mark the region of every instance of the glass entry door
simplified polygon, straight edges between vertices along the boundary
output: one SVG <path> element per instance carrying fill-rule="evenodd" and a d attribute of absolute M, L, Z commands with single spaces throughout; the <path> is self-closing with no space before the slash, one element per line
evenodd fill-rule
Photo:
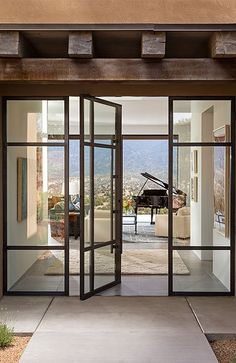
<path fill-rule="evenodd" d="M 80 298 L 83 300 L 99 292 L 109 288 L 121 282 L 121 261 L 122 239 L 122 211 L 121 202 L 122 184 L 121 173 L 122 169 L 121 162 L 121 106 L 104 100 L 88 96 L 84 97 L 82 96 L 80 100 L 81 139 L 80 150 L 80 167 L 81 183 L 80 187 L 81 203 L 81 232 L 80 255 Z"/>

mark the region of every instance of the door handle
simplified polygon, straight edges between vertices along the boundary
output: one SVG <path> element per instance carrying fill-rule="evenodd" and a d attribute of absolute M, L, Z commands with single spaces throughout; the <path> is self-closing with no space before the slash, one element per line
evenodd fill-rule
<path fill-rule="evenodd" d="M 121 255 L 123 253 L 122 248 L 122 244 L 118 244 L 117 242 L 113 242 L 115 243 L 111 244 L 111 252 L 112 254 L 114 250 L 120 250 Z"/>

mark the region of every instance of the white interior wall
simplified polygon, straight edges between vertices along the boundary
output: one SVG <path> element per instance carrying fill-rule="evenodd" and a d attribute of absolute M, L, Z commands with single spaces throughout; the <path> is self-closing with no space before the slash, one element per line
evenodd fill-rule
<path fill-rule="evenodd" d="M 213 155 L 211 150 L 197 148 L 199 157 L 198 164 L 199 169 L 198 176 L 198 202 L 191 202 L 191 245 L 222 245 L 220 246 L 229 245 L 229 239 L 224 237 L 217 231 L 213 229 L 214 225 L 213 202 L 214 169 L 213 162 Z M 226 124 L 230 124 L 231 112 L 229 102 L 225 101 L 192 101 L 191 106 L 192 117 L 191 124 L 191 140 L 196 142 L 199 141 L 213 141 L 213 130 Z M 228 251 L 217 251 L 217 253 L 208 251 L 194 251 L 200 259 L 213 259 L 213 273 L 229 290 L 229 275 L 230 257 Z M 211 110 L 213 110 L 213 124 L 211 120 Z"/>
<path fill-rule="evenodd" d="M 190 190 L 188 181 L 190 180 L 190 158 L 189 147 L 179 147 L 178 150 L 178 171 L 177 169 L 178 177 L 178 185 L 176 185 L 177 188 L 183 191 L 187 194 L 187 198 L 186 203 L 188 207 L 190 204 Z M 174 125 L 174 133 L 179 136 L 178 137 L 178 142 L 183 142 L 187 140 L 189 140 L 190 134 L 190 125 L 189 123 L 185 123 L 183 124 L 179 123 Z"/>
<path fill-rule="evenodd" d="M 200 155 L 200 160 L 199 171 L 200 175 L 199 182 L 201 189 L 201 198 L 200 202 L 201 208 L 201 245 L 203 246 L 212 245 L 213 239 L 214 211 L 214 168 L 213 149 L 209 147 L 204 148 L 198 148 L 198 152 Z M 211 141 L 213 140 L 214 118 L 214 110 L 212 106 L 205 111 L 201 113 L 201 140 L 204 142 Z M 201 260 L 212 260 L 212 251 L 201 251 Z"/>
<path fill-rule="evenodd" d="M 7 201 L 8 211 L 7 215 L 8 221 L 8 245 L 36 245 L 41 241 L 46 243 L 48 239 L 47 230 L 46 228 L 39 230 L 37 224 L 37 170 L 37 161 L 36 148 L 30 147 L 10 147 L 8 150 L 7 169 L 8 175 L 8 186 Z M 36 130 L 35 113 L 41 113 L 41 102 L 29 102 L 15 101 L 8 104 L 8 130 L 8 136 L 12 135 L 18 141 L 27 141 L 36 140 Z M 17 251 L 8 253 L 8 288 L 11 288 L 14 284 L 33 264 L 44 251 L 30 251 L 24 254 L 17 255 Z M 17 157 L 27 158 L 27 198 L 28 218 L 20 222 L 17 221 Z"/>
<path fill-rule="evenodd" d="M 190 229 L 191 233 L 190 244 L 196 246 L 201 246 L 202 243 L 201 238 L 202 225 L 201 210 L 201 204 L 200 202 L 202 194 L 201 193 L 201 184 L 202 183 L 198 182 L 198 201 L 196 202 L 191 200 L 191 222 Z M 191 110 L 192 114 L 191 121 L 191 142 L 201 142 L 201 112 L 199 112 L 200 105 L 199 105 L 194 102 L 193 105 L 191 102 Z M 201 179 L 200 171 L 201 169 L 201 157 L 200 148 L 194 148 L 190 148 L 192 153 L 194 149 L 198 151 L 198 164 L 199 174 L 198 172 L 199 177 L 198 181 L 202 180 Z M 201 260 L 201 251 L 194 251 Z M 191 170 L 191 177 L 195 176 Z M 191 164 L 190 167 L 191 169 Z"/>

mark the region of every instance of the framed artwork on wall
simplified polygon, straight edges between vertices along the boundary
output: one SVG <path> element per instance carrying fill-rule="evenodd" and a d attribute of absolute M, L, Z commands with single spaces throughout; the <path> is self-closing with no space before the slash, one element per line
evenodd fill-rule
<path fill-rule="evenodd" d="M 27 217 L 27 159 L 25 158 L 21 157 L 17 158 L 17 220 L 19 223 L 26 219 Z"/>
<path fill-rule="evenodd" d="M 195 176 L 191 178 L 191 200 L 195 202 L 198 202 L 198 178 L 199 177 Z"/>
<path fill-rule="evenodd" d="M 198 172 L 198 149 L 197 151 L 196 149 L 192 151 L 191 156 L 191 167 L 192 173 L 197 174 Z"/>
<path fill-rule="evenodd" d="M 230 174 L 230 147 L 222 145 L 214 148 L 214 228 L 225 237 L 229 237 L 229 196 Z M 213 131 L 214 141 L 219 142 L 226 142 L 230 141 L 230 125 L 225 125 Z"/>

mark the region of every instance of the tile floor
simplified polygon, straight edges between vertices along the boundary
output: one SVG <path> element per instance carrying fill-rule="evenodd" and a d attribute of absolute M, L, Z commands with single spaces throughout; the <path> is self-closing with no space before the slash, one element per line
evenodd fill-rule
<path fill-rule="evenodd" d="M 227 288 L 220 282 L 212 272 L 212 262 L 199 259 L 193 251 L 179 251 L 178 252 L 191 273 L 188 275 L 174 275 L 173 280 L 173 285 L 174 291 L 188 292 L 193 291 L 212 292 L 227 292 Z M 158 275 L 144 275 L 128 276 L 124 275 L 122 278 L 122 284 L 111 289 L 103 293 L 103 295 L 140 296 L 168 296 L 168 276 Z M 10 291 L 64 291 L 64 276 L 53 276 L 45 275 L 45 271 L 55 258 L 53 255 L 48 259 L 38 259 L 12 287 Z M 167 238 L 159 238 L 153 235 L 154 226 L 144 219 L 148 216 L 140 215 L 139 232 L 134 241 L 125 242 L 123 246 L 124 250 L 141 249 L 167 249 Z M 70 296 L 79 296 L 79 275 L 70 275 Z M 71 239 L 70 244 L 70 251 L 79 251 L 79 240 L 75 240 Z M 125 231 L 132 234 L 134 226 L 124 226 Z M 150 235 L 151 240 L 148 241 L 147 235 Z"/>

